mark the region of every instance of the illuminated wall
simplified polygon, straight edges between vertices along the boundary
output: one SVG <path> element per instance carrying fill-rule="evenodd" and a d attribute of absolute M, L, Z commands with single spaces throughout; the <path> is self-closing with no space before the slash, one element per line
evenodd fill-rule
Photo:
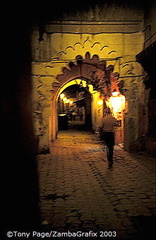
<path fill-rule="evenodd" d="M 129 20 L 120 20 L 118 15 L 119 21 L 105 21 L 101 22 L 85 21 L 80 22 L 76 21 L 53 21 L 45 25 L 43 37 L 43 41 L 38 41 L 39 35 L 39 29 L 38 25 L 34 25 L 32 36 L 32 55 L 33 59 L 32 64 L 33 91 L 34 113 L 34 121 L 37 137 L 38 135 L 39 147 L 40 151 L 46 151 L 49 147 L 49 117 L 53 110 L 51 107 L 51 94 L 55 89 L 54 85 L 57 84 L 56 76 L 59 74 L 63 74 L 63 68 L 68 66 L 69 61 L 75 61 L 75 56 L 80 55 L 84 58 L 86 52 L 90 52 L 91 57 L 95 54 L 99 56 L 100 60 L 105 59 L 108 65 L 112 64 L 116 68 L 113 70 L 120 73 L 120 80 L 124 81 L 125 94 L 126 100 L 125 123 L 125 149 L 130 150 L 132 147 L 139 134 L 138 127 L 138 121 L 139 117 L 138 113 L 140 106 L 146 111 L 146 95 L 142 81 L 144 73 L 142 67 L 136 61 L 135 55 L 141 51 L 142 51 L 144 42 L 144 33 L 141 31 L 142 27 L 142 16 L 139 11 L 138 17 L 136 11 L 131 13 Z M 93 95 L 94 102 L 92 105 L 92 118 L 94 130 L 97 126 L 101 116 L 101 110 L 97 110 L 97 106 L 95 103 L 98 99 L 98 92 Z M 142 131 L 146 131 L 146 118 L 145 121 L 145 129 Z M 133 19 L 134 15 L 136 19 Z M 125 13 L 123 17 L 125 18 Z"/>

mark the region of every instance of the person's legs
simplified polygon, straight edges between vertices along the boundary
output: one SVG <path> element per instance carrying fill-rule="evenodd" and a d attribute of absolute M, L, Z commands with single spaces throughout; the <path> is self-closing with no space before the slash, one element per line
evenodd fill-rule
<path fill-rule="evenodd" d="M 108 163 L 109 161 L 109 148 L 107 144 L 106 146 L 107 157 Z"/>
<path fill-rule="evenodd" d="M 114 137 L 114 133 L 113 132 L 109 132 L 107 138 L 107 158 L 109 166 L 110 167 L 112 167 L 113 163 L 113 158 L 114 144 L 115 143 L 114 140 L 115 140 Z"/>
<path fill-rule="evenodd" d="M 112 145 L 110 145 L 106 148 L 108 148 L 107 159 L 108 159 L 109 167 L 112 167 L 113 163 L 113 154 L 114 146 Z"/>
<path fill-rule="evenodd" d="M 108 167 L 111 168 L 113 164 L 113 162 L 111 158 L 111 151 L 109 146 L 106 146 L 107 154 Z"/>

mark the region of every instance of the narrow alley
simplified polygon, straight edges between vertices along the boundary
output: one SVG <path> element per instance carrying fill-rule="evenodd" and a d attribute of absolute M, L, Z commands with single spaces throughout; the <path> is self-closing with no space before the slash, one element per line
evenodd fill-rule
<path fill-rule="evenodd" d="M 156 239 L 156 193 L 155 189 L 156 177 L 156 73 L 156 6 L 156 0 L 143 1 L 139 0 L 89 0 L 69 1 L 53 1 L 34 4 L 26 2 L 9 4 L 4 5 L 5 18 L 2 24 L 3 33 L 4 65 L 1 96 L 2 108 L 1 121 L 1 156 L 0 167 L 1 173 L 0 188 L 1 192 L 0 217 L 0 240 L 51 239 L 55 238 L 60 240 L 110 239 L 120 240 L 132 239 L 147 240 Z M 114 130 L 115 134 L 114 164 L 111 169 L 112 154 L 108 168 L 106 147 L 96 133 L 100 127 L 102 131 L 106 131 L 110 142 L 114 145 Z M 107 126 L 103 124 L 110 117 Z"/>
<path fill-rule="evenodd" d="M 149 236 L 152 226 L 155 210 L 155 173 L 154 158 L 148 156 L 143 154 L 131 154 L 125 151 L 119 146 L 115 145 L 114 160 L 114 165 L 112 169 L 108 169 L 105 148 L 103 144 L 94 133 L 83 130 L 70 129 L 68 130 L 59 131 L 57 140 L 52 145 L 52 154 L 42 154 L 37 156 L 40 188 L 40 207 L 43 226 L 51 230 L 55 230 L 59 232 L 69 231 L 76 232 L 80 231 L 85 232 L 93 231 L 98 233 L 100 238 L 127 239 L 144 239 L 143 236 Z M 66 239 L 64 237 L 58 239 Z M 84 239 L 87 237 L 79 238 Z"/>

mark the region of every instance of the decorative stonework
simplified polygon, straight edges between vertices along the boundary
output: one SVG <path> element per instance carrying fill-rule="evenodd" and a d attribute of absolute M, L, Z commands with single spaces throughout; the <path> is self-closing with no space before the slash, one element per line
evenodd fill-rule
<path fill-rule="evenodd" d="M 138 94 L 142 81 L 143 72 L 140 64 L 136 62 L 135 56 L 136 52 L 139 52 L 139 48 L 137 48 L 136 39 L 140 37 L 137 33 L 133 38 L 128 35 L 124 36 L 124 43 L 122 36 L 117 34 L 109 36 L 102 34 L 94 36 L 88 35 L 79 35 L 54 34 L 48 35 L 50 47 L 48 49 L 48 55 L 45 48 L 46 44 L 46 40 L 40 43 L 40 54 L 32 64 L 33 88 L 34 116 L 35 114 L 35 127 L 37 134 L 39 137 L 39 144 L 41 151 L 45 151 L 49 146 L 49 139 L 55 139 L 56 135 L 57 124 L 56 120 L 57 112 L 56 103 L 59 92 L 66 83 L 74 79 L 80 79 L 85 80 L 88 85 L 90 84 L 104 96 L 109 95 L 115 89 L 119 89 L 121 93 L 125 95 L 127 106 L 125 116 L 127 118 L 125 128 L 127 133 L 129 133 L 131 126 L 128 120 L 129 118 L 133 118 L 134 127 L 136 127 L 138 123 L 137 116 L 138 102 L 140 97 Z M 46 57 L 41 60 L 40 56 L 44 56 Z M 137 130 L 135 133 L 135 139 L 137 136 Z M 127 140 L 127 147 L 129 143 L 129 140 Z M 47 55 L 52 57 L 47 58 Z"/>
<path fill-rule="evenodd" d="M 108 57 L 109 58 L 116 58 L 118 54 L 117 53 L 115 50 L 116 49 L 111 49 L 110 46 L 109 46 L 98 41 L 92 41 L 90 37 L 88 35 L 85 40 L 79 41 L 76 42 L 71 45 L 66 46 L 65 48 L 60 51 L 58 51 L 56 55 L 51 57 L 52 61 L 53 61 L 65 59 L 71 59 L 71 55 L 73 58 L 79 53 L 77 52 L 82 52 L 82 49 L 84 53 L 88 51 L 93 55 L 96 53 L 97 54 L 100 56 Z"/>
<path fill-rule="evenodd" d="M 40 36 L 41 36 L 39 40 L 42 41 L 43 39 L 43 34 L 45 33 L 49 35 L 55 33 L 66 33 L 71 34 L 76 33 L 90 34 L 109 33 L 117 33 L 115 32 L 122 33 L 131 33 L 138 32 L 140 29 L 140 25 L 141 23 L 139 18 L 139 21 L 129 20 L 125 22 L 116 20 L 114 21 L 104 21 L 103 16 L 101 20 L 102 21 L 95 21 L 95 19 L 92 21 L 79 21 L 74 19 L 74 21 L 65 20 L 63 21 L 54 21 L 48 22 L 45 26 L 40 29 Z M 109 14 L 107 9 L 108 19 L 110 16 L 110 12 Z M 100 11 L 97 12 L 96 15 L 99 14 Z M 111 10 L 111 15 L 112 13 L 112 8 Z M 126 12 L 126 11 L 127 10 L 123 11 Z"/>
<path fill-rule="evenodd" d="M 57 81 L 52 84 L 52 87 L 56 89 L 60 87 L 63 84 L 70 80 L 78 78 L 84 80 L 85 80 L 87 85 L 91 84 L 92 85 L 94 90 L 99 91 L 102 96 L 105 97 L 110 97 L 111 94 L 114 90 L 119 91 L 119 87 L 121 88 L 122 84 L 118 81 L 119 79 L 119 73 L 115 72 L 113 72 L 114 68 L 114 66 L 112 65 L 106 66 L 106 61 L 102 60 L 100 60 L 98 55 L 94 55 L 91 57 L 89 52 L 86 52 L 84 60 L 81 55 L 77 55 L 75 59 L 75 62 L 70 61 L 67 67 L 62 68 L 62 74 L 58 74 L 56 77 Z"/>

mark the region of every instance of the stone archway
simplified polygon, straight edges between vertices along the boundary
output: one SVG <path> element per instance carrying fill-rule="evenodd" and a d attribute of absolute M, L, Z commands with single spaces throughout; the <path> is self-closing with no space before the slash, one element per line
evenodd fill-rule
<path fill-rule="evenodd" d="M 63 128 L 61 117 L 63 117 L 67 120 L 67 116 L 68 114 L 69 125 L 68 125 L 70 129 L 71 125 L 72 127 L 77 126 L 75 127 L 79 128 L 81 124 L 81 127 L 90 130 L 92 129 L 92 110 L 91 112 L 92 95 L 93 93 L 90 88 L 86 86 L 86 81 L 85 81 L 81 79 L 74 79 L 69 82 L 62 87 L 59 92 L 58 96 L 58 115 L 60 120 L 60 124 L 58 128 L 58 131 L 62 128 L 68 129 L 67 124 L 63 125 L 65 126 Z M 76 112 L 76 116 L 74 119 L 72 116 L 72 112 Z M 65 117 L 64 113 L 65 114 L 67 115 Z"/>
<path fill-rule="evenodd" d="M 50 133 L 49 138 L 50 143 L 54 141 L 57 137 L 57 102 L 60 90 L 66 84 L 71 81 L 75 79 L 81 79 L 87 82 L 87 86 L 92 86 L 92 89 L 99 92 L 100 96 L 105 98 L 110 97 L 113 90 L 113 89 L 120 90 L 117 83 L 118 77 L 118 73 L 114 73 L 113 70 L 114 70 L 114 66 L 110 65 L 106 68 L 106 61 L 102 60 L 100 61 L 98 55 L 93 55 L 91 59 L 90 54 L 91 53 L 87 52 L 86 52 L 84 60 L 81 55 L 77 55 L 75 59 L 75 62 L 70 61 L 67 67 L 63 67 L 62 70 L 62 74 L 58 74 L 56 77 L 56 81 L 52 84 L 53 91 L 52 89 L 51 106 L 51 115 L 49 121 L 49 129 Z"/>

